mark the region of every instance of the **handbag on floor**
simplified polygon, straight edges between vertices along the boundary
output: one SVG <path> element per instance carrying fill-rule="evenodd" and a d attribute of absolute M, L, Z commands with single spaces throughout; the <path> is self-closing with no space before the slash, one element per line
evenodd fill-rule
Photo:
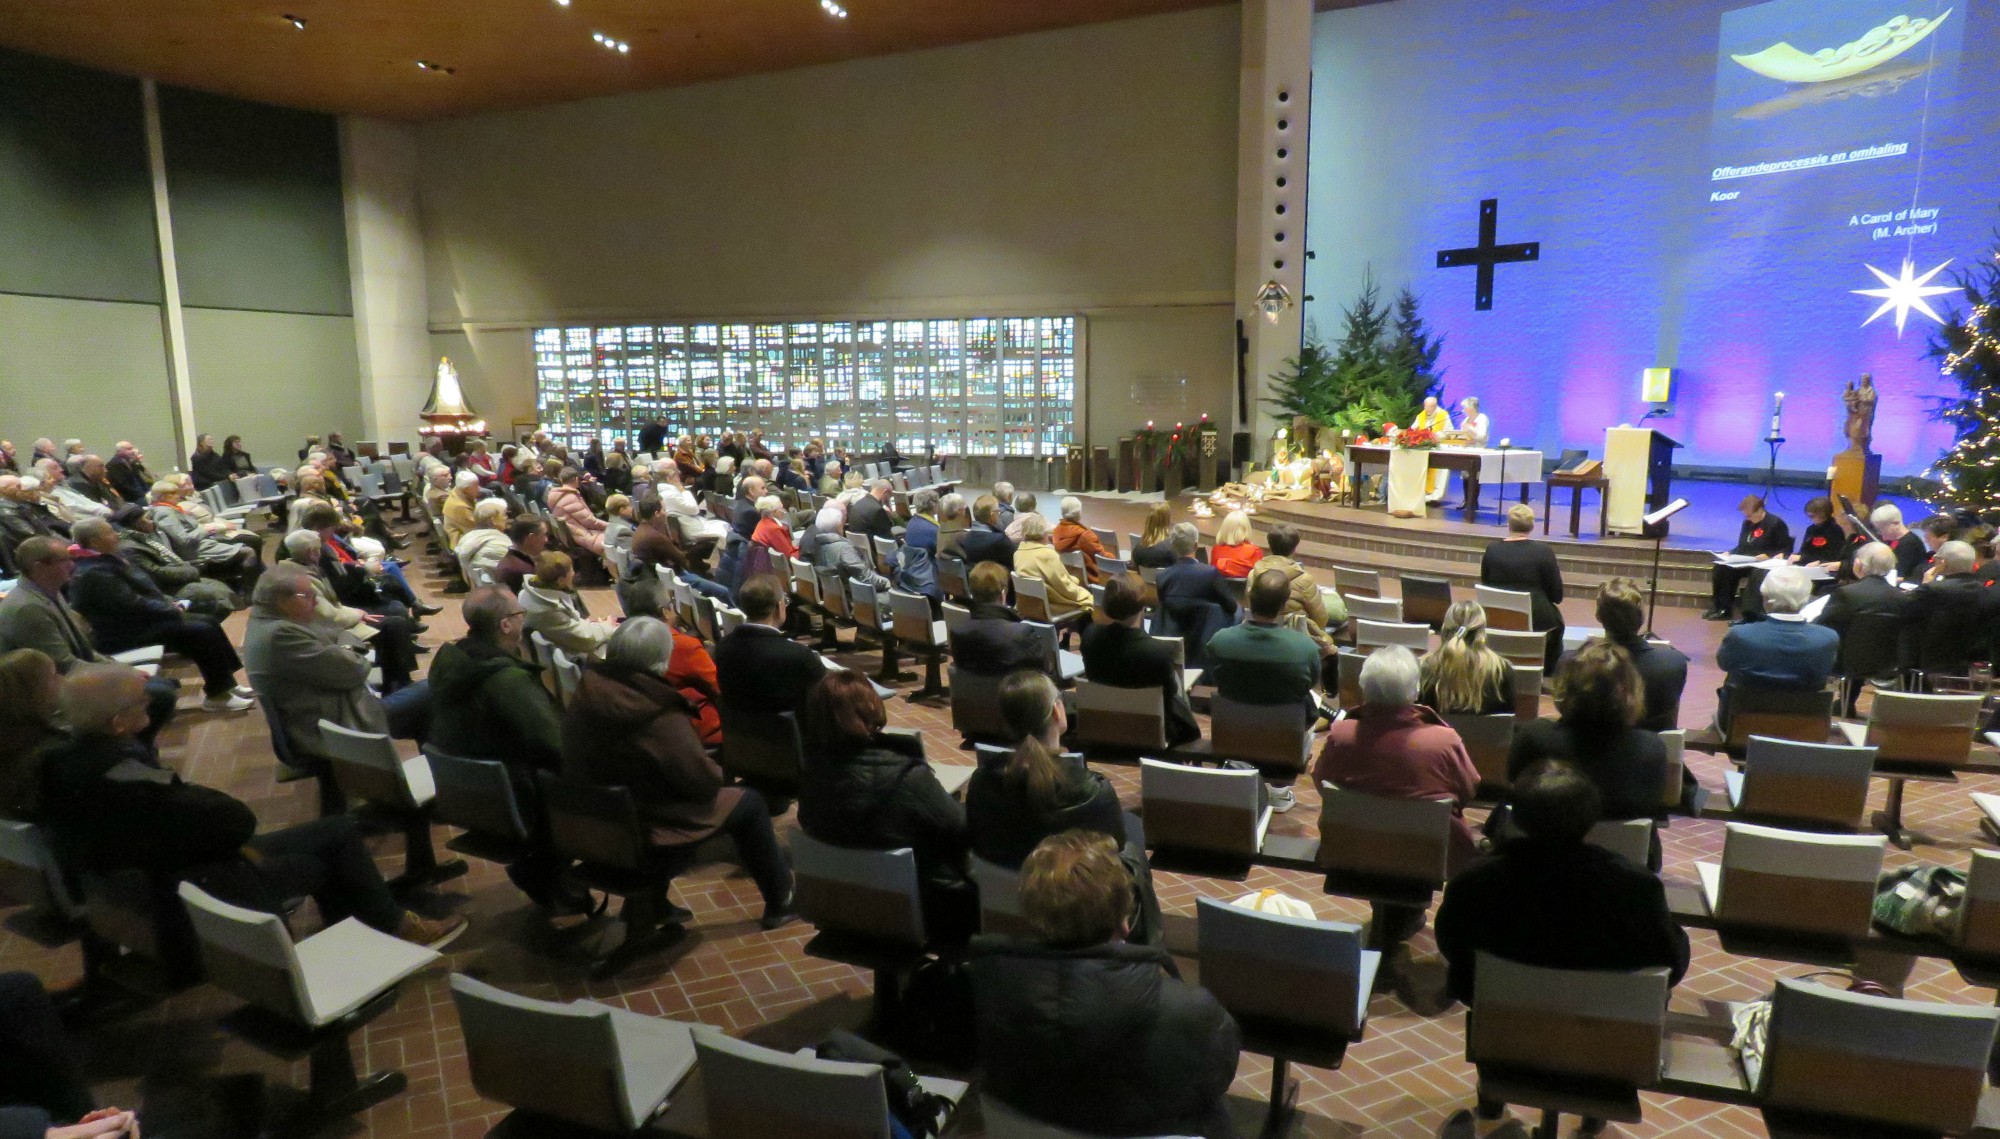
<path fill-rule="evenodd" d="M 894 1139 L 931 1139 L 941 1133 L 952 1112 L 950 1100 L 926 1091 L 903 1058 L 848 1031 L 836 1030 L 815 1048 L 817 1059 L 873 1064 L 881 1066 Z"/>
<path fill-rule="evenodd" d="M 1891 871 L 1879 878 L 1871 914 L 1873 924 L 1885 931 L 1906 936 L 1947 940 L 1955 935 L 1960 924 L 1967 879 L 1964 873 L 1952 868 L 1920 863 Z"/>

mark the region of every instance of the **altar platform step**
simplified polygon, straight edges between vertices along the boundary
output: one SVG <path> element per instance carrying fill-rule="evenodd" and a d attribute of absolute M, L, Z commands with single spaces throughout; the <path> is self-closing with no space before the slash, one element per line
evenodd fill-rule
<path fill-rule="evenodd" d="M 1395 519 L 1378 508 L 1353 508 L 1323 504 L 1266 502 L 1251 520 L 1260 532 L 1281 521 L 1301 532 L 1300 562 L 1318 567 L 1344 566 L 1382 571 L 1386 576 L 1407 573 L 1443 578 L 1467 593 L 1479 579 L 1479 562 L 1487 545 L 1506 536 L 1505 526 L 1433 517 L 1425 519 Z M 1645 583 L 1651 580 L 1654 550 L 1652 542 L 1624 537 L 1570 539 L 1564 534 L 1543 539 L 1538 530 L 1535 536 L 1555 550 L 1569 596 L 1591 598 L 1604 581 L 1619 575 Z M 1703 609 L 1709 604 L 1711 555 L 1705 550 L 1667 548 L 1661 552 L 1659 605 Z M 1212 520 L 1202 528 L 1212 533 Z"/>

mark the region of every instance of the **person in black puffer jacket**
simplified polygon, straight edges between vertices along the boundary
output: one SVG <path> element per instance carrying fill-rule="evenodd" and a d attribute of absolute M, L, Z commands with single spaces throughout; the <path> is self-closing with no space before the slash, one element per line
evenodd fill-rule
<path fill-rule="evenodd" d="M 962 944 L 978 926 L 978 899 L 967 877 L 967 829 L 964 808 L 946 792 L 926 762 L 917 736 L 885 733 L 886 713 L 869 680 L 856 672 L 829 673 L 808 692 L 801 725 L 809 753 L 798 795 L 798 821 L 810 837 L 837 846 L 878 851 L 912 847 L 917 863 L 927 936 L 934 943 Z"/>
<path fill-rule="evenodd" d="M 1123 940 L 1132 897 L 1130 879 L 1111 842 L 1100 835 L 1072 830 L 1045 840 L 1022 865 L 1021 902 L 1025 917 L 1041 934 L 1036 942 L 984 936 L 972 940 L 970 963 L 976 1039 L 985 1092 L 1033 1119 L 1101 1137 L 1175 1135 L 1225 1139 L 1235 1136 L 1223 1101 L 1238 1066 L 1241 1041 L 1237 1024 L 1207 991 L 1182 983 L 1166 950 L 1132 945 Z"/>

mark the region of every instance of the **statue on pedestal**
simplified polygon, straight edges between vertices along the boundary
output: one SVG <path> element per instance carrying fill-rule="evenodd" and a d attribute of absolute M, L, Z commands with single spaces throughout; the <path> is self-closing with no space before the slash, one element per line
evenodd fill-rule
<path fill-rule="evenodd" d="M 1852 451 L 1862 454 L 1868 454 L 1872 440 L 1872 430 L 1878 396 L 1870 374 L 1864 373 L 1860 378 L 1858 387 L 1850 381 L 1842 395 L 1847 414 L 1844 430 Z"/>
<path fill-rule="evenodd" d="M 1870 374 L 1863 374 L 1858 384 L 1848 383 L 1842 398 L 1847 414 L 1843 429 L 1850 447 L 1833 458 L 1832 488 L 1836 494 L 1858 504 L 1873 503 L 1879 488 L 1880 456 L 1871 453 L 1872 431 L 1878 396 Z"/>

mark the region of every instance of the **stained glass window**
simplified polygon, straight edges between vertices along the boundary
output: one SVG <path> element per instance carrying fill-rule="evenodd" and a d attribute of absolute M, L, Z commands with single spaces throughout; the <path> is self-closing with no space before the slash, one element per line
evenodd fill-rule
<path fill-rule="evenodd" d="M 544 429 L 573 447 L 592 439 L 632 439 L 655 414 L 664 419 L 673 435 L 759 429 L 773 445 L 800 445 L 810 438 L 829 439 L 870 454 L 891 443 L 903 454 L 1061 456 L 1072 436 L 1077 395 L 1076 320 L 1072 317 L 977 317 L 903 320 L 669 324 L 539 328 L 532 335 L 539 418 Z"/>

